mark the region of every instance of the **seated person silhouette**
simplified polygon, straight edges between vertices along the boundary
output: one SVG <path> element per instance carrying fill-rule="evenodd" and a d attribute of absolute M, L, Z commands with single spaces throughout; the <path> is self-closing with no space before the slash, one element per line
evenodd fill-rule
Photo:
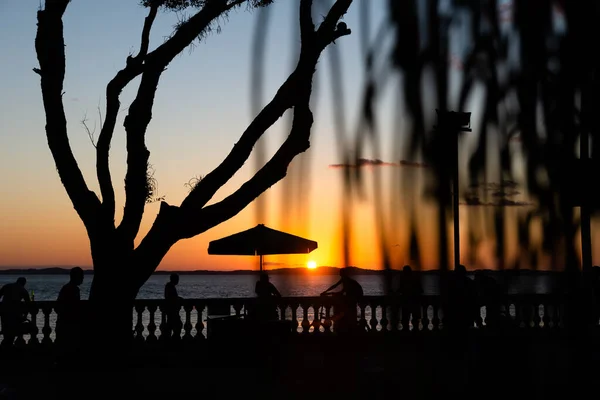
<path fill-rule="evenodd" d="M 280 298 L 281 294 L 272 282 L 271 283 L 267 273 L 261 272 L 260 277 L 255 286 L 255 292 L 258 299 L 257 303 L 256 316 L 259 320 L 271 320 L 278 319 L 277 306 L 273 298 Z"/>
<path fill-rule="evenodd" d="M 57 306 L 56 339 L 59 344 L 64 347 L 66 346 L 72 349 L 76 348 L 79 341 L 82 318 L 79 285 L 83 283 L 84 275 L 83 270 L 79 267 L 75 267 L 70 270 L 70 280 L 60 290 L 57 301 Z"/>
<path fill-rule="evenodd" d="M 332 295 L 337 296 L 340 300 L 337 311 L 334 306 L 334 315 L 333 319 L 335 323 L 334 330 L 338 332 L 348 332 L 354 329 L 358 326 L 357 304 L 363 295 L 363 290 L 360 284 L 349 276 L 349 270 L 343 267 L 340 271 L 340 280 L 323 292 L 321 295 Z M 341 285 L 341 290 L 337 292 L 332 291 Z"/>
<path fill-rule="evenodd" d="M 179 284 L 179 275 L 175 273 L 170 275 L 170 280 L 165 286 L 164 292 L 166 313 L 166 329 L 164 333 L 166 339 L 180 339 L 181 330 L 183 325 L 181 320 L 180 313 L 181 303 L 183 299 L 178 295 L 176 286 Z"/>
<path fill-rule="evenodd" d="M 11 346 L 14 342 L 15 338 L 21 333 L 21 329 L 25 316 L 25 312 L 23 308 L 22 302 L 29 302 L 30 298 L 25 287 L 27 278 L 19 277 L 16 282 L 7 284 L 0 288 L 0 297 L 2 300 L 2 312 L 0 320 L 1 321 L 3 337 L 2 346 Z"/>

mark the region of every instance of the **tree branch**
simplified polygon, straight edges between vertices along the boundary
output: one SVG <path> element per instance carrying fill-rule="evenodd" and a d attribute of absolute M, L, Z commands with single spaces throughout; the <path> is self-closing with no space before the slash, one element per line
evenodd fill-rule
<path fill-rule="evenodd" d="M 161 74 L 175 56 L 185 49 L 194 40 L 206 30 L 213 21 L 235 6 L 239 5 L 242 1 L 238 1 L 228 4 L 228 0 L 215 0 L 206 3 L 204 7 L 176 30 L 172 37 L 156 49 L 146 55 L 144 62 L 144 69 L 136 97 L 129 109 L 129 113 L 125 119 L 124 125 L 127 135 L 127 171 L 125 179 L 125 187 L 126 199 L 123 219 L 118 227 L 118 231 L 122 238 L 133 246 L 133 242 L 139 230 L 148 193 L 147 168 L 150 154 L 145 145 L 145 133 L 152 117 L 152 107 Z"/>
<path fill-rule="evenodd" d="M 136 287 L 140 288 L 152 274 L 173 245 L 180 239 L 176 234 L 179 230 L 175 228 L 179 225 L 181 218 L 181 210 L 177 207 L 169 205 L 165 202 L 161 202 L 160 209 L 158 214 L 149 232 L 134 251 L 133 264 L 139 273 L 132 274 L 136 280 Z"/>
<path fill-rule="evenodd" d="M 222 186 L 231 179 L 236 172 L 242 167 L 249 157 L 254 146 L 260 138 L 293 104 L 292 96 L 294 92 L 295 80 L 296 75 L 293 73 L 281 87 L 273 98 L 258 115 L 243 133 L 240 139 L 234 146 L 231 151 L 219 166 L 209 173 L 198 183 L 184 200 L 181 205 L 182 208 L 189 209 L 193 208 L 198 209 L 206 205 L 218 190 Z"/>
<path fill-rule="evenodd" d="M 96 125 L 94 123 L 94 128 L 90 129 L 87 124 L 87 115 L 84 115 L 84 117 L 81 121 L 82 124 L 90 140 L 90 141 L 94 148 L 98 148 L 94 137 L 96 129 Z"/>
<path fill-rule="evenodd" d="M 310 146 L 310 132 L 313 122 L 312 114 L 307 103 L 294 106 L 294 117 L 293 124 L 290 134 L 284 143 L 268 163 L 235 192 L 218 203 L 205 207 L 198 213 L 191 215 L 186 224 L 181 226 L 181 234 L 183 238 L 191 238 L 233 217 L 239 213 L 261 194 L 286 176 L 288 166 L 296 156 L 306 151 Z"/>
<path fill-rule="evenodd" d="M 269 104 L 264 108 L 243 133 L 239 142 L 235 144 L 232 150 L 221 164 L 203 178 L 183 201 L 181 207 L 189 210 L 193 209 L 198 210 L 205 206 L 220 188 L 242 167 L 249 157 L 255 144 L 260 138 L 283 114 L 286 110 L 292 107 L 298 90 L 302 86 L 297 83 L 307 73 L 313 74 L 320 54 L 326 46 L 336 38 L 350 33 L 349 28 L 342 31 L 336 29 L 334 24 L 331 32 L 320 29 L 321 34 L 315 34 L 311 13 L 312 0 L 303 0 L 300 4 L 300 20 L 302 36 L 302 48 L 297 67 L 280 88 Z M 352 0 L 343 0 L 347 4 L 345 10 L 350 6 Z M 332 11 L 329 12 L 327 17 L 328 19 Z M 342 11 L 337 7 L 338 13 Z M 338 5 L 339 1 L 334 6 Z"/>
<path fill-rule="evenodd" d="M 102 205 L 106 216 L 110 218 L 114 228 L 115 202 L 115 195 L 110 172 L 109 161 L 109 151 L 120 106 L 120 102 L 119 97 L 122 91 L 129 83 L 143 72 L 143 63 L 148 51 L 150 31 L 158 11 L 158 3 L 151 6 L 148 16 L 146 17 L 142 31 L 140 49 L 138 55 L 134 57 L 128 56 L 125 68 L 119 71 L 106 87 L 106 118 L 101 130 L 96 147 L 96 168 L 97 176 L 103 201 Z"/>
<path fill-rule="evenodd" d="M 317 32 L 321 35 L 328 36 L 336 31 L 336 26 L 341 18 L 346 14 L 353 0 L 337 0 L 333 5 L 324 20 L 320 25 Z"/>
<path fill-rule="evenodd" d="M 217 204 L 202 208 L 210 198 L 243 164 L 251 153 L 252 147 L 270 125 L 265 127 L 261 132 L 252 131 L 253 141 L 246 137 L 250 128 L 246 131 L 239 142 L 221 165 L 203 179 L 184 201 L 182 207 L 187 216 L 184 224 L 180 225 L 182 237 L 186 238 L 195 236 L 234 216 L 271 186 L 286 176 L 288 166 L 294 157 L 310 148 L 309 140 L 313 119 L 309 106 L 312 89 L 312 81 L 318 59 L 324 47 L 322 43 L 332 43 L 332 38 L 350 34 L 350 29 L 338 30 L 334 24 L 331 31 L 321 30 L 315 33 L 310 11 L 307 7 L 312 1 L 303 0 L 300 5 L 302 44 L 299 61 L 296 69 L 280 89 L 275 97 L 259 115 L 258 119 L 268 109 L 285 109 L 294 106 L 294 116 L 292 128 L 289 137 L 269 162 L 252 178 L 231 195 Z M 338 0 L 332 9 L 341 12 L 339 4 L 345 3 L 346 11 L 352 0 Z M 245 146 L 244 151 L 240 149 Z"/>
<path fill-rule="evenodd" d="M 238 0 L 229 4 L 227 0 L 215 0 L 205 3 L 202 9 L 180 26 L 173 35 L 173 36 L 160 46 L 148 54 L 148 58 L 147 62 L 157 69 L 164 69 L 173 59 L 176 56 L 205 31 L 208 26 L 216 19 L 233 8 L 243 3 L 243 0 Z"/>
<path fill-rule="evenodd" d="M 46 118 L 46 133 L 48 144 L 61 180 L 74 207 L 88 231 L 92 228 L 100 203 L 95 193 L 89 190 L 69 144 L 67 125 L 62 97 L 65 72 L 65 44 L 64 39 L 62 17 L 70 0 L 46 0 L 45 8 L 37 12 L 38 26 L 35 42 L 37 56 L 40 67 L 33 70 L 41 77 L 41 89 Z"/>
<path fill-rule="evenodd" d="M 300 18 L 300 25 L 301 41 L 307 43 L 312 39 L 312 37 L 315 33 L 315 28 L 312 17 L 312 10 L 313 0 L 301 0 L 300 5 L 300 10 L 299 14 Z"/>

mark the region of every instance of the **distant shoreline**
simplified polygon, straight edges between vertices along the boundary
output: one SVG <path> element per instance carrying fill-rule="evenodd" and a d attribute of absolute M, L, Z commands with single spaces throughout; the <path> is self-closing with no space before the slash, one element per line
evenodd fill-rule
<path fill-rule="evenodd" d="M 0 269 L 0 275 L 68 275 L 71 267 L 48 267 L 44 268 L 12 268 Z M 305 268 L 281 268 L 269 269 L 265 271 L 272 275 L 339 275 L 339 267 L 331 267 L 323 266 L 313 270 Z M 257 275 L 260 271 L 252 270 L 236 270 L 226 271 L 204 270 L 184 270 L 180 271 L 172 270 L 159 270 L 154 272 L 154 275 L 168 275 L 172 273 L 176 273 L 180 275 Z M 354 267 L 350 267 L 352 275 L 380 275 L 385 272 L 382 270 L 365 269 Z M 540 271 L 524 269 L 518 271 L 524 275 L 546 275 L 559 273 L 561 271 Z M 429 270 L 425 271 L 415 271 L 416 273 L 425 274 L 439 274 L 440 270 Z M 493 270 L 483 270 L 491 274 L 498 274 L 504 272 L 513 272 L 510 270 L 499 271 Z M 84 274 L 89 275 L 93 275 L 93 270 L 89 269 L 84 269 Z"/>

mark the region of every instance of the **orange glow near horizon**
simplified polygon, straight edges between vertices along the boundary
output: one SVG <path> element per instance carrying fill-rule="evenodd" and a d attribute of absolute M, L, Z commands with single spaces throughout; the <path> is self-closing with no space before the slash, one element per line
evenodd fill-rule
<path fill-rule="evenodd" d="M 307 266 L 307 268 L 313 270 L 311 269 L 315 269 L 317 268 L 317 264 L 316 262 L 311 260 L 312 261 L 308 261 Z"/>

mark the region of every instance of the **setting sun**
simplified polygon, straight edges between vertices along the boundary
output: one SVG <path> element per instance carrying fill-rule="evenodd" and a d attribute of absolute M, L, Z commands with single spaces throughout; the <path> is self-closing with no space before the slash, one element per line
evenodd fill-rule
<path fill-rule="evenodd" d="M 307 264 L 307 268 L 310 269 L 316 269 L 317 267 L 317 265 L 315 261 L 309 261 Z"/>

